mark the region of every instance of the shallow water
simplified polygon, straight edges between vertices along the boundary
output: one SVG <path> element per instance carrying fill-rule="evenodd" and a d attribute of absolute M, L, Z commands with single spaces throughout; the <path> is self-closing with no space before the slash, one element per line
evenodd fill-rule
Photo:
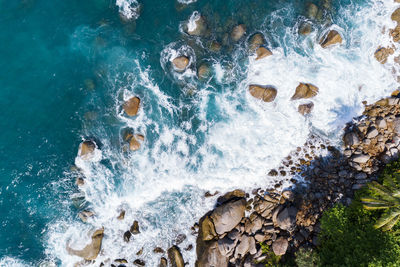
<path fill-rule="evenodd" d="M 373 54 L 377 46 L 391 43 L 387 32 L 394 24 L 389 18 L 396 5 L 390 1 L 368 0 L 334 1 L 319 20 L 312 20 L 315 30 L 308 37 L 298 36 L 297 29 L 308 13 L 304 1 L 185 1 L 117 0 L 63 1 L 20 0 L 16 1 L 0 1 L 0 117 L 0 220 L 0 266 L 37 265 L 43 261 L 52 261 L 61 266 L 71 266 L 81 259 L 66 254 L 65 245 L 68 240 L 73 248 L 84 248 L 88 231 L 101 227 L 106 228 L 102 252 L 97 262 L 118 258 L 144 259 L 150 267 L 160 260 L 151 252 L 156 245 L 166 248 L 172 244 L 177 235 L 183 233 L 189 236 L 180 247 L 195 243 L 189 227 L 214 204 L 215 199 L 202 197 L 207 190 L 223 192 L 237 187 L 248 188 L 273 185 L 276 181 L 266 175 L 292 150 L 305 142 L 312 132 L 340 146 L 339 138 L 343 124 L 362 112 L 362 101 L 372 102 L 396 89 L 398 84 L 390 68 L 394 55 L 384 67 L 374 59 Z M 308 101 L 289 101 L 299 81 L 317 85 L 321 91 L 313 100 L 314 110 L 311 116 L 304 117 L 297 113 L 297 105 Z M 256 62 L 248 52 L 246 38 L 256 32 L 263 32 L 274 55 Z M 211 34 L 205 38 L 188 37 L 182 30 L 195 10 L 207 19 Z M 246 89 L 252 83 L 275 86 L 279 93 L 273 103 L 263 103 L 251 97 Z M 77 157 L 79 142 L 88 137 L 96 139 L 100 149 L 96 158 L 89 162 Z M 126 153 L 122 133 L 128 127 L 146 137 L 141 149 L 133 153 Z M 330 28 L 337 29 L 345 39 L 343 45 L 324 50 L 316 42 Z M 122 101 L 134 95 L 141 97 L 142 105 L 138 117 L 128 119 L 121 110 Z M 237 23 L 246 23 L 247 37 L 237 43 L 224 42 L 225 37 Z M 191 57 L 190 68 L 181 74 L 172 70 L 170 60 L 181 53 Z M 127 244 L 123 242 L 122 235 L 137 218 L 142 232 Z M 195 71 L 203 61 L 210 66 L 212 75 L 200 82 Z M 85 177 L 85 185 L 80 192 L 74 183 L 77 174 L 72 165 L 80 167 Z M 81 209 L 92 209 L 96 215 L 85 224 L 76 216 Z M 213 39 L 223 44 L 221 52 L 212 52 L 208 48 Z M 183 251 L 185 260 L 193 267 L 195 257 L 194 251 Z M 76 208 L 73 199 L 76 194 L 84 195 L 86 201 Z M 126 209 L 126 218 L 121 222 L 116 219 L 121 209 Z M 144 246 L 143 256 L 134 255 Z M 324 1 L 315 1 L 321 8 Z"/>

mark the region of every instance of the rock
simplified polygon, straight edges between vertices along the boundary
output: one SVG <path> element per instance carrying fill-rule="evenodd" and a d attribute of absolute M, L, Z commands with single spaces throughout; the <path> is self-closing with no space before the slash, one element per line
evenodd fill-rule
<path fill-rule="evenodd" d="M 368 161 L 370 158 L 370 156 L 365 154 L 360 154 L 352 156 L 352 158 L 351 158 L 353 162 L 361 164 L 368 162 Z"/>
<path fill-rule="evenodd" d="M 116 259 L 114 261 L 117 263 L 119 263 L 124 264 L 129 262 L 125 259 Z"/>
<path fill-rule="evenodd" d="M 303 115 L 310 114 L 314 106 L 313 102 L 309 102 L 309 103 L 299 105 L 298 108 L 298 112 Z"/>
<path fill-rule="evenodd" d="M 230 232 L 241 220 L 245 215 L 246 201 L 245 199 L 241 199 L 232 202 L 228 202 L 216 208 L 215 209 L 210 216 L 214 224 L 215 228 L 217 234 L 221 235 L 225 233 Z"/>
<path fill-rule="evenodd" d="M 129 145 L 129 149 L 132 151 L 136 151 L 140 149 L 140 144 L 137 139 L 133 136 L 130 138 Z"/>
<path fill-rule="evenodd" d="M 77 177 L 76 180 L 75 184 L 78 186 L 83 186 L 84 184 L 85 183 L 83 178 L 81 177 Z"/>
<path fill-rule="evenodd" d="M 265 40 L 264 36 L 260 33 L 255 33 L 257 34 L 252 35 L 249 40 L 249 49 L 250 51 L 254 51 L 258 48 L 265 44 Z"/>
<path fill-rule="evenodd" d="M 139 109 L 140 103 L 140 99 L 137 97 L 132 97 L 123 104 L 123 108 L 125 112 L 128 116 L 133 116 L 137 115 Z"/>
<path fill-rule="evenodd" d="M 193 245 L 191 244 L 189 244 L 185 249 L 185 251 L 191 251 L 193 249 Z"/>
<path fill-rule="evenodd" d="M 259 47 L 256 51 L 256 56 L 257 54 L 256 60 L 258 60 L 269 56 L 272 55 L 272 52 L 268 49 L 264 47 Z"/>
<path fill-rule="evenodd" d="M 356 173 L 355 178 L 357 180 L 363 180 L 367 178 L 367 174 L 363 172 L 361 172 L 357 174 Z"/>
<path fill-rule="evenodd" d="M 166 252 L 160 247 L 157 247 L 153 249 L 153 252 L 156 253 L 161 253 L 162 254 Z"/>
<path fill-rule="evenodd" d="M 236 42 L 240 40 L 244 35 L 246 31 L 246 28 L 244 24 L 241 24 L 234 27 L 231 33 L 231 39 Z"/>
<path fill-rule="evenodd" d="M 307 22 L 303 22 L 300 26 L 298 32 L 300 33 L 298 34 L 305 35 L 309 35 L 312 31 L 312 26 L 311 24 Z"/>
<path fill-rule="evenodd" d="M 377 61 L 381 63 L 381 64 L 385 64 L 386 63 L 389 56 L 393 54 L 395 50 L 394 49 L 389 47 L 387 48 L 383 47 L 379 47 L 375 52 L 374 55 Z"/>
<path fill-rule="evenodd" d="M 200 226 L 199 230 L 199 234 L 198 238 L 199 238 L 204 241 L 208 241 L 214 239 L 217 235 L 216 230 L 215 232 L 215 227 L 211 219 L 208 215 L 205 215 L 199 222 Z"/>
<path fill-rule="evenodd" d="M 201 80 L 203 80 L 209 77 L 211 72 L 210 73 L 210 69 L 208 65 L 207 64 L 204 64 L 200 65 L 200 66 L 198 70 L 198 78 Z"/>
<path fill-rule="evenodd" d="M 91 238 L 91 243 L 86 246 L 81 250 L 76 250 L 69 247 L 69 244 L 67 244 L 66 248 L 69 254 L 72 255 L 78 256 L 85 259 L 90 261 L 96 259 L 100 251 L 103 237 L 104 235 L 104 229 L 97 229 L 93 234 Z"/>
<path fill-rule="evenodd" d="M 241 257 L 243 258 L 248 252 L 252 255 L 256 254 L 257 250 L 256 251 L 255 241 L 254 237 L 246 235 L 243 235 L 240 240 L 238 245 L 236 246 L 235 253 L 235 258 L 239 258 Z"/>
<path fill-rule="evenodd" d="M 135 220 L 132 225 L 130 229 L 130 232 L 135 235 L 140 233 L 139 226 L 139 224 L 137 220 Z"/>
<path fill-rule="evenodd" d="M 197 253 L 197 258 L 196 262 L 195 267 L 212 267 L 210 266 L 219 267 L 228 267 L 228 258 L 222 255 L 220 252 L 217 241 L 212 241 L 205 244 L 198 244 L 196 249 Z"/>
<path fill-rule="evenodd" d="M 245 232 L 247 232 L 249 234 L 254 234 L 261 229 L 263 225 L 263 221 L 264 221 L 262 217 L 260 216 L 256 216 L 256 218 L 252 221 L 250 220 L 246 221 L 245 228 Z"/>
<path fill-rule="evenodd" d="M 94 217 L 94 213 L 91 211 L 83 210 L 85 211 L 80 212 L 78 215 L 80 219 L 84 222 L 87 222 L 88 218 L 92 217 L 93 215 Z"/>
<path fill-rule="evenodd" d="M 145 266 L 145 262 L 143 260 L 137 259 L 133 262 L 134 264 L 134 265 L 142 267 L 143 266 Z"/>
<path fill-rule="evenodd" d="M 226 236 L 223 238 L 218 240 L 218 247 L 221 254 L 222 255 L 225 257 L 230 257 L 232 254 L 234 250 L 237 243 Z"/>
<path fill-rule="evenodd" d="M 307 16 L 311 19 L 316 19 L 318 12 L 318 8 L 315 4 L 311 3 L 308 5 Z"/>
<path fill-rule="evenodd" d="M 294 200 L 295 194 L 292 192 L 294 191 L 286 190 L 282 192 L 282 196 L 287 200 L 292 202 Z"/>
<path fill-rule="evenodd" d="M 358 145 L 360 142 L 358 135 L 354 132 L 349 132 L 345 134 L 343 140 L 344 138 L 344 143 L 346 147 L 356 145 Z"/>
<path fill-rule="evenodd" d="M 180 56 L 173 59 L 172 63 L 176 71 L 181 72 L 183 72 L 189 64 L 190 61 L 188 57 L 184 56 Z"/>
<path fill-rule="evenodd" d="M 319 91 L 318 87 L 308 83 L 300 83 L 296 88 L 295 94 L 292 96 L 291 100 L 304 99 L 311 98 L 317 95 L 318 91 Z"/>
<path fill-rule="evenodd" d="M 272 247 L 272 249 L 275 255 L 280 256 L 285 254 L 287 250 L 288 246 L 288 242 L 286 238 L 281 237 L 279 238 L 273 242 Z"/>
<path fill-rule="evenodd" d="M 280 212 L 277 217 L 276 220 L 277 227 L 278 227 L 284 230 L 291 231 L 292 231 L 295 226 L 296 222 L 297 209 L 294 207 L 287 207 Z"/>
<path fill-rule="evenodd" d="M 163 257 L 160 259 L 160 262 L 159 267 L 167 267 L 168 265 L 167 259 Z"/>
<path fill-rule="evenodd" d="M 326 48 L 330 46 L 338 43 L 342 43 L 342 38 L 340 34 L 335 30 L 331 30 L 330 32 L 323 37 L 320 41 L 320 45 L 324 48 Z"/>
<path fill-rule="evenodd" d="M 167 254 L 168 252 L 168 258 L 170 262 L 170 266 L 173 267 L 183 267 L 185 266 L 183 258 L 181 253 L 178 247 L 176 246 L 172 246 L 172 247 L 168 249 Z"/>
<path fill-rule="evenodd" d="M 272 102 L 275 98 L 277 94 L 277 90 L 274 87 L 268 86 L 265 87 L 257 85 L 250 85 L 249 87 L 249 91 L 252 96 L 259 99 L 263 100 L 265 102 Z"/>
<path fill-rule="evenodd" d="M 400 8 L 396 9 L 393 13 L 392 12 L 391 19 L 399 24 L 400 22 Z"/>
<path fill-rule="evenodd" d="M 182 243 L 186 238 L 186 235 L 184 234 L 180 234 L 175 238 L 175 242 L 177 246 L 178 245 Z"/>
<path fill-rule="evenodd" d="M 79 149 L 79 155 L 84 159 L 89 159 L 91 155 L 92 155 L 96 148 L 96 144 L 92 141 L 85 141 L 81 143 Z"/>
<path fill-rule="evenodd" d="M 123 220 L 125 215 L 125 210 L 122 210 L 117 218 L 119 220 Z"/>
<path fill-rule="evenodd" d="M 132 234 L 131 233 L 130 231 L 126 231 L 123 236 L 125 242 L 129 242 L 130 239 Z"/>
<path fill-rule="evenodd" d="M 214 42 L 211 42 L 210 46 L 210 50 L 213 52 L 219 52 L 221 49 L 221 44 L 216 41 L 212 41 Z"/>
<path fill-rule="evenodd" d="M 198 14 L 196 18 L 190 18 L 194 20 L 193 21 L 188 23 L 187 28 L 187 32 L 189 35 L 196 36 L 201 36 L 206 34 L 207 30 L 207 25 L 206 21 L 204 17 Z"/>
<path fill-rule="evenodd" d="M 378 136 L 379 132 L 378 131 L 375 127 L 371 127 L 368 131 L 366 137 L 370 139 L 372 138 L 376 138 L 374 137 Z"/>
<path fill-rule="evenodd" d="M 246 194 L 243 190 L 237 189 L 232 191 L 231 191 L 222 196 L 217 199 L 217 203 L 220 204 L 222 204 L 231 200 L 236 199 L 244 198 L 246 195 Z"/>
<path fill-rule="evenodd" d="M 399 42 L 400 40 L 400 27 L 399 25 L 394 28 L 396 29 L 392 29 L 390 30 L 390 34 L 392 37 L 394 42 Z"/>
<path fill-rule="evenodd" d="M 393 122 L 393 128 L 394 134 L 395 132 L 398 136 L 400 133 L 400 118 L 396 118 Z"/>

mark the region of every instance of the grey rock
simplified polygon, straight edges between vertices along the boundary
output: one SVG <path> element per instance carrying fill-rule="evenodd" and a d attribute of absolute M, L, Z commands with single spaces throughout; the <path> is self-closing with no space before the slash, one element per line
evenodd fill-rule
<path fill-rule="evenodd" d="M 351 158 L 353 162 L 362 164 L 368 162 L 368 161 L 370 158 L 370 156 L 365 154 L 357 154 L 359 155 L 355 155 Z"/>
<path fill-rule="evenodd" d="M 368 131 L 366 136 L 368 139 L 375 138 L 377 135 L 378 137 L 379 132 L 378 131 L 375 127 L 371 127 Z"/>
<path fill-rule="evenodd" d="M 212 218 L 217 234 L 221 235 L 230 231 L 237 225 L 238 225 L 244 216 L 245 215 L 246 201 L 245 199 L 241 199 L 236 201 L 226 203 L 216 208 L 212 213 L 210 217 Z"/>
<path fill-rule="evenodd" d="M 217 241 L 211 241 L 206 244 L 197 245 L 197 260 L 195 266 L 198 267 L 209 267 L 213 266 L 217 267 L 227 267 L 228 265 L 228 258 L 222 255 L 220 252 Z"/>
<path fill-rule="evenodd" d="M 377 127 L 381 129 L 386 129 L 387 125 L 386 120 L 383 118 L 379 118 L 381 119 L 377 119 L 376 122 Z"/>
<path fill-rule="evenodd" d="M 278 214 L 276 222 L 278 227 L 284 230 L 288 230 L 289 231 L 293 230 L 294 227 L 296 222 L 297 209 L 294 207 L 288 207 L 286 208 Z"/>
<path fill-rule="evenodd" d="M 355 175 L 355 179 L 359 180 L 366 179 L 367 178 L 367 174 L 363 172 L 362 172 L 360 173 L 359 173 Z"/>
<path fill-rule="evenodd" d="M 273 242 L 272 247 L 273 252 L 278 256 L 283 255 L 286 253 L 288 246 L 288 240 L 282 237 L 279 238 Z"/>
<path fill-rule="evenodd" d="M 349 132 L 344 135 L 344 142 L 345 146 L 347 146 L 358 145 L 360 142 L 359 138 L 357 134 L 353 132 Z"/>
<path fill-rule="evenodd" d="M 235 253 L 235 258 L 243 257 L 248 253 L 250 253 L 252 255 L 256 254 L 257 250 L 256 251 L 255 241 L 254 237 L 249 236 L 247 235 L 243 235 L 240 240 L 238 245 L 236 246 Z"/>
<path fill-rule="evenodd" d="M 225 237 L 217 241 L 218 243 L 218 247 L 221 254 L 222 255 L 225 257 L 229 257 L 233 254 L 237 241 L 232 240 L 226 236 Z"/>

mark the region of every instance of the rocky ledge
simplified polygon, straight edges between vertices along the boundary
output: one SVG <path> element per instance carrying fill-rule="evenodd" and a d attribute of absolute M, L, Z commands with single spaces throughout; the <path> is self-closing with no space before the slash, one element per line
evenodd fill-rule
<path fill-rule="evenodd" d="M 390 161 L 398 158 L 400 146 L 400 99 L 397 90 L 392 96 L 381 100 L 372 105 L 365 105 L 365 110 L 362 116 L 356 118 L 346 125 L 343 138 L 343 149 L 338 151 L 335 147 L 321 145 L 321 148 L 327 150 L 326 156 L 309 156 L 305 159 L 300 159 L 297 167 L 289 167 L 292 177 L 297 177 L 297 182 L 295 187 L 284 190 L 280 189 L 281 184 L 277 184 L 275 188 L 266 190 L 256 189 L 249 193 L 239 190 L 232 191 L 218 198 L 215 208 L 207 213 L 199 220 L 196 252 L 197 256 L 196 267 L 213 266 L 265 266 L 261 263 L 268 257 L 261 249 L 266 246 L 278 257 L 292 254 L 302 246 L 311 247 L 318 246 L 319 219 L 324 211 L 335 203 L 340 202 L 345 205 L 350 203 L 355 190 L 361 188 L 368 182 L 376 179 L 381 167 Z M 282 163 L 283 167 L 295 156 L 304 148 L 299 148 Z M 280 168 L 269 172 L 269 176 L 275 176 L 282 172 Z M 307 142 L 304 147 L 313 147 L 312 142 Z"/>

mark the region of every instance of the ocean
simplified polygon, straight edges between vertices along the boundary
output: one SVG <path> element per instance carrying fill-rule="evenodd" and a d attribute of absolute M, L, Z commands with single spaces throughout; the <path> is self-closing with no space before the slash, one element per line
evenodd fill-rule
<path fill-rule="evenodd" d="M 169 248 L 180 233 L 188 236 L 180 246 L 184 248 L 196 242 L 190 228 L 202 215 L 213 207 L 216 197 L 205 198 L 204 193 L 242 188 L 250 192 L 252 188 L 269 187 L 280 181 L 290 187 L 290 177 L 268 177 L 268 171 L 275 167 L 292 151 L 305 143 L 310 135 L 319 136 L 340 148 L 342 130 L 346 123 L 363 112 L 363 100 L 372 103 L 397 89 L 398 68 L 394 62 L 396 51 L 384 66 L 375 60 L 374 53 L 379 46 L 391 46 L 389 30 L 396 25 L 389 17 L 398 5 L 390 0 L 332 0 L 310 1 L 320 8 L 314 15 L 307 1 L 279 0 L 262 1 L 256 0 L 174 0 L 167 1 L 147 0 L 51 0 L 0 0 L 0 266 L 72 266 L 81 259 L 66 252 L 66 243 L 75 248 L 83 248 L 90 240 L 88 233 L 101 227 L 105 229 L 102 250 L 94 265 L 120 258 L 129 260 L 143 259 L 147 266 L 157 266 L 160 256 L 153 254 L 153 247 Z M 299 81 L 319 86 L 319 93 L 313 98 L 314 108 L 310 115 L 303 116 L 297 111 L 298 105 L 310 100 L 290 100 Z M 262 33 L 273 55 L 258 61 L 249 50 L 249 40 L 254 33 Z M 278 89 L 274 102 L 266 103 L 252 97 L 247 89 L 250 84 L 270 85 Z M 324 49 L 317 42 L 331 29 L 337 30 L 343 38 L 343 44 Z M 78 156 L 79 143 L 87 139 L 95 140 L 98 147 L 92 160 L 85 160 Z M 208 31 L 204 36 L 189 36 L 185 30 L 201 15 L 205 19 Z M 137 117 L 127 117 L 122 108 L 123 103 L 132 96 L 140 97 L 141 105 Z M 144 139 L 138 151 L 129 151 L 123 137 L 125 131 L 143 135 Z M 138 219 L 141 232 L 128 243 L 124 242 L 122 234 Z M 177 72 L 171 65 L 174 58 L 182 54 L 191 60 L 184 72 Z M 229 35 L 237 24 L 245 24 L 246 35 L 236 42 Z M 299 35 L 298 29 L 305 22 L 311 23 L 313 30 L 308 36 Z M 96 214 L 85 223 L 77 216 L 81 210 L 91 210 Z M 194 267 L 195 249 L 183 252 L 184 260 Z M 196 71 L 203 65 L 207 67 L 208 75 L 200 80 Z M 84 177 L 85 184 L 79 187 L 75 184 L 76 177 Z M 125 220 L 116 220 L 121 210 L 126 210 Z M 136 255 L 143 248 L 142 255 Z"/>

